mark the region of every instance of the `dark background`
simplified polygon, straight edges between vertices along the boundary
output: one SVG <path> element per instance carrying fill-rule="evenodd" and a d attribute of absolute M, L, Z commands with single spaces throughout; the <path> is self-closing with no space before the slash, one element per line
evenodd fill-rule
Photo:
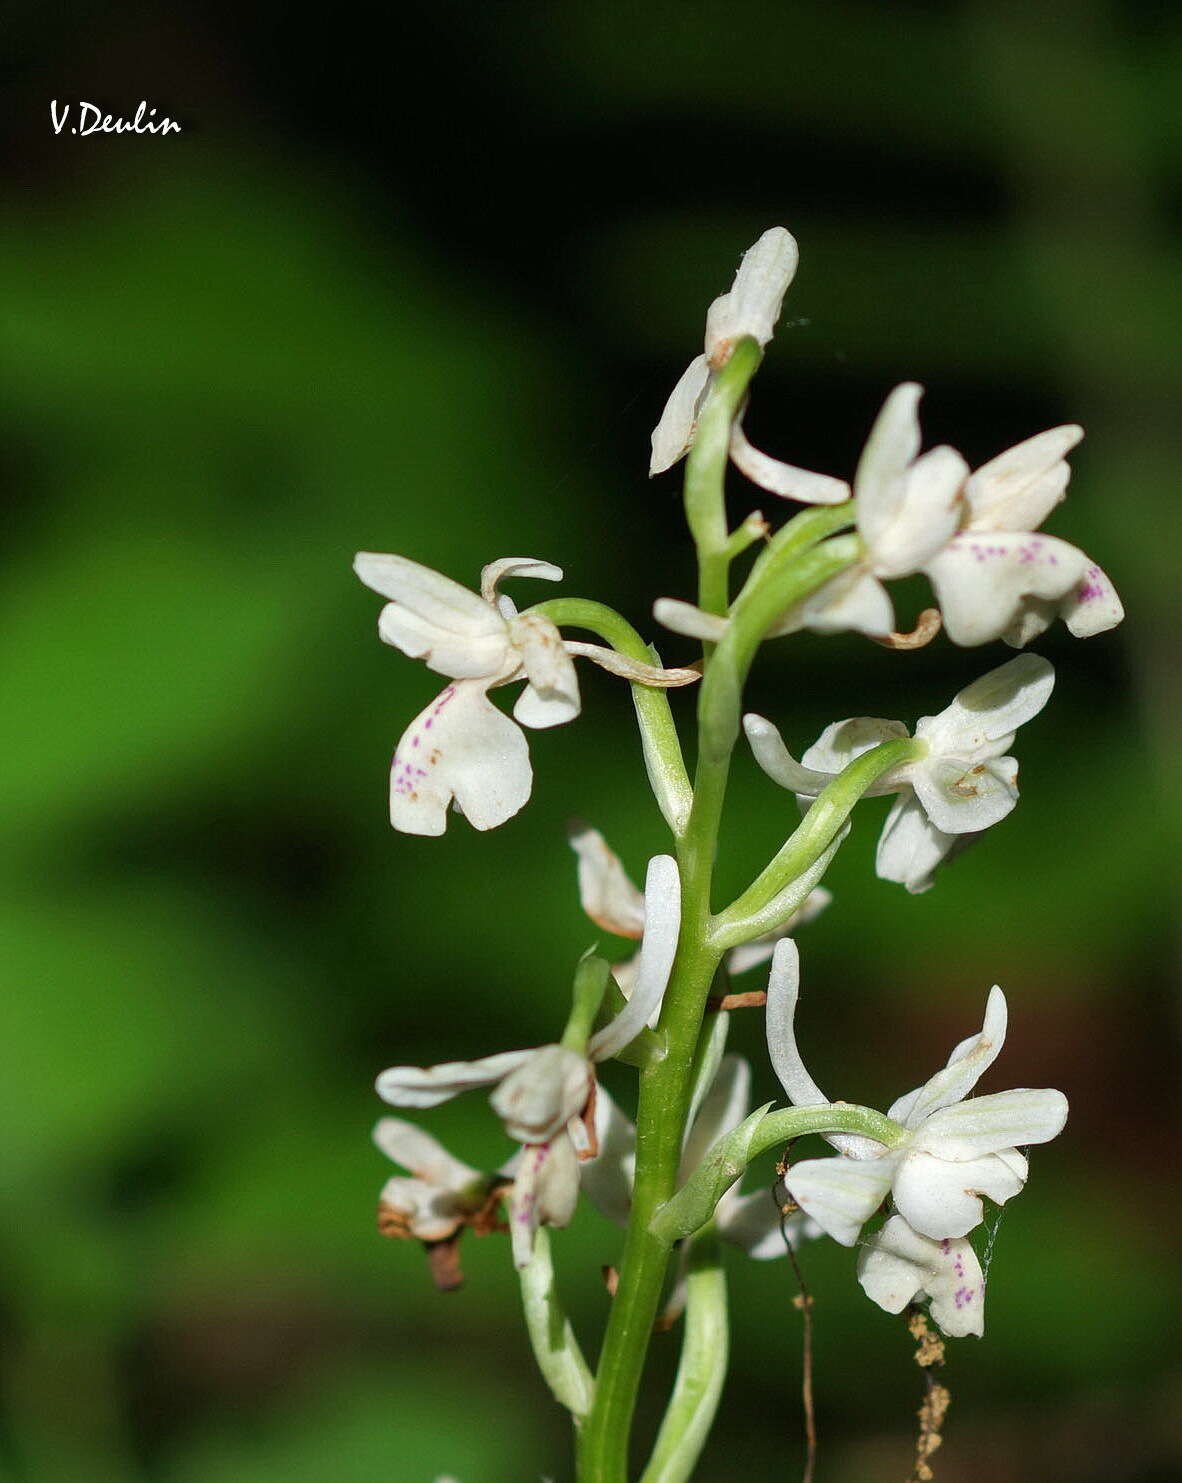
<path fill-rule="evenodd" d="M 1060 667 L 1053 706 L 1019 738 L 1025 796 L 1016 814 L 918 900 L 873 878 L 874 803 L 829 877 L 837 903 L 804 937 L 806 1055 L 827 1090 L 880 1105 L 924 1078 L 977 1023 L 991 981 L 1010 993 L 1012 1039 L 983 1089 L 1052 1084 L 1068 1091 L 1074 1115 L 996 1231 L 986 1340 L 955 1343 L 942 1483 L 1163 1483 L 1182 1472 L 1178 1262 L 1176 605 L 1181 16 L 1160 5 L 795 3 L 584 4 L 431 5 L 296 13 L 284 6 L 16 5 L 10 19 L 3 274 L 3 479 L 10 496 L 0 593 L 5 792 L 2 842 L 4 1229 L 0 1236 L 1 1474 L 38 1483 L 371 1483 L 569 1478 L 565 1421 L 532 1372 L 503 1241 L 468 1242 L 466 1289 L 437 1297 L 418 1251 L 373 1234 L 373 1202 L 388 1169 L 369 1145 L 373 1074 L 387 1063 L 474 1056 L 555 1036 L 574 959 L 590 940 L 561 830 L 572 813 L 600 825 L 637 875 L 666 841 L 644 796 L 623 686 L 588 671 L 582 720 L 530 739 L 538 783 L 527 811 L 490 836 L 453 822 L 445 841 L 393 836 L 384 821 L 387 755 L 435 679 L 375 641 L 376 600 L 348 572 L 354 549 L 398 550 L 473 584 L 483 561 L 524 552 L 565 566 L 565 591 L 613 602 L 650 634 L 653 597 L 691 594 L 675 477 L 646 481 L 647 435 L 743 248 L 773 222 L 794 230 L 803 258 L 748 421 L 756 441 L 797 463 L 849 476 L 873 411 L 898 379 L 925 383 L 925 433 L 978 461 L 1060 420 L 1087 426 L 1068 503 L 1048 523 L 1107 567 L 1130 609 L 1123 629 L 1080 644 L 1058 627 L 1037 646 Z M 904 1478 L 921 1384 L 903 1328 L 863 1299 L 847 1251 L 819 1246 L 804 1255 L 816 1306 L 821 1483 Z M 856 639 L 799 639 L 768 650 L 751 697 L 800 749 L 836 716 L 930 714 L 1007 651 L 886 653 Z M 702 1481 L 798 1475 L 799 1319 L 788 1265 L 734 1262 L 735 1362 Z M 737 769 L 723 884 L 739 887 L 782 837 L 793 808 L 744 760 Z M 556 1244 L 573 1317 L 591 1342 L 606 1308 L 597 1271 L 617 1253 L 617 1233 L 588 1210 Z M 53 136 L 52 98 L 133 114 L 141 98 L 184 124 L 180 137 Z M 476 1097 L 434 1114 L 431 1126 L 474 1163 L 493 1165 L 509 1147 Z M 732 1041 L 761 1056 L 754 1014 Z M 652 1404 L 676 1349 L 659 1343 Z"/>

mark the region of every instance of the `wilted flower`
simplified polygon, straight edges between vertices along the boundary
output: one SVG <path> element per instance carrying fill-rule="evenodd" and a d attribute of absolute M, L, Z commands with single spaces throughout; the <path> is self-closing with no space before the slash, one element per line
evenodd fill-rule
<path fill-rule="evenodd" d="M 926 754 L 885 772 L 867 791 L 869 795 L 899 793 L 885 823 L 877 852 L 876 869 L 881 878 L 902 883 L 914 894 L 931 886 L 933 870 L 964 836 L 978 833 L 1004 818 L 1018 802 L 1017 761 L 1007 754 L 1018 726 L 1035 717 L 1047 703 L 1054 683 L 1054 667 L 1039 655 L 1020 655 L 969 685 L 937 716 L 920 718 L 914 739 L 927 745 Z M 804 808 L 855 758 L 884 742 L 908 738 L 903 723 L 862 716 L 831 724 L 797 762 L 789 753 L 778 730 L 767 719 L 750 713 L 743 722 L 757 762 L 774 781 L 795 792 Z"/>
<path fill-rule="evenodd" d="M 489 689 L 523 679 L 526 683 L 512 711 L 516 722 L 535 729 L 558 725 L 578 716 L 581 702 L 572 656 L 580 655 L 627 679 L 664 687 L 692 683 L 699 676 L 692 670 L 666 670 L 633 661 L 608 648 L 564 639 L 555 625 L 537 612 L 521 614 L 497 586 L 508 576 L 561 581 L 561 568 L 530 558 L 503 558 L 483 568 L 480 596 L 432 570 L 401 556 L 361 552 L 353 565 L 362 582 L 389 600 L 378 618 L 381 639 L 453 680 L 409 726 L 397 745 L 391 769 L 390 816 L 396 830 L 423 835 L 443 834 L 450 802 L 478 829 L 487 830 L 503 823 L 523 806 L 532 791 L 532 773 L 526 740 L 519 726 L 489 701 Z"/>
<path fill-rule="evenodd" d="M 485 1175 L 455 1158 L 429 1133 L 401 1119 L 389 1117 L 379 1120 L 374 1130 L 374 1141 L 382 1152 L 411 1173 L 390 1177 L 382 1189 L 379 1204 L 379 1230 L 386 1236 L 419 1240 L 426 1245 L 437 1285 L 446 1288 L 458 1286 L 463 1279 L 454 1245 L 465 1227 L 484 1235 L 497 1227 L 494 1211 L 500 1187 L 508 1182 L 505 1172 Z"/>
<path fill-rule="evenodd" d="M 676 950 L 680 924 L 680 885 L 676 864 L 670 856 L 657 856 L 649 863 L 644 901 L 646 924 L 632 995 L 624 1009 L 588 1040 L 585 1054 L 558 1044 L 496 1054 L 473 1061 L 445 1063 L 429 1068 L 398 1066 L 382 1072 L 376 1083 L 379 1096 L 396 1107 L 428 1109 L 481 1085 L 494 1087 L 490 1102 L 509 1136 L 525 1146 L 512 1164 L 511 1227 L 515 1260 L 523 1266 L 532 1252 L 534 1231 L 542 1224 L 566 1225 L 573 1214 L 578 1192 L 578 1159 L 594 1152 L 593 1118 L 596 1089 L 595 1064 L 616 1055 L 639 1034 L 663 997 Z"/>

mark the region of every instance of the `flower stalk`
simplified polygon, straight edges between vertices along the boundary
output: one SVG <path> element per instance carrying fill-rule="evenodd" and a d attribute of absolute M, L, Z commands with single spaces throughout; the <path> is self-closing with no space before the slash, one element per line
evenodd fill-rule
<path fill-rule="evenodd" d="M 858 715 L 832 723 L 798 760 L 772 720 L 743 712 L 743 689 L 763 641 L 798 631 L 860 633 L 903 653 L 917 646 L 897 630 L 888 580 L 926 574 L 940 603 L 915 630 L 966 645 L 1001 639 L 1020 649 L 1058 617 L 1079 637 L 1112 628 L 1123 612 L 1108 577 L 1075 547 L 1035 532 L 1066 490 L 1075 425 L 1042 432 L 975 470 L 950 446 L 922 451 L 917 383 L 896 386 L 873 424 L 851 482 L 792 466 L 752 446 L 742 428 L 751 383 L 798 263 L 792 234 L 771 227 L 744 256 L 730 289 L 709 307 L 704 346 L 677 382 L 652 436 L 652 474 L 688 455 L 683 500 L 698 563 L 697 604 L 661 597 L 653 614 L 664 627 L 702 642 L 700 663 L 672 669 L 620 613 L 596 601 L 561 596 L 520 610 L 501 584 L 563 578 L 560 568 L 531 557 L 506 557 L 484 566 L 477 592 L 400 554 L 360 553 L 359 578 L 384 598 L 379 636 L 449 681 L 401 736 L 390 773 L 390 821 L 400 832 L 440 835 L 454 811 L 480 831 L 501 826 L 527 802 L 533 782 L 527 732 L 573 721 L 582 709 L 576 658 L 629 682 L 651 791 L 673 838 L 673 852 L 649 859 L 642 895 L 601 833 L 585 823 L 571 827 L 582 904 L 598 928 L 641 944 L 624 962 L 589 949 L 577 965 L 568 1016 L 557 1040 L 435 1066 L 392 1066 L 378 1076 L 377 1092 L 392 1107 L 420 1112 L 480 1089 L 517 1150 L 495 1173 L 469 1167 L 412 1120 L 383 1117 L 374 1140 L 400 1170 L 383 1187 L 378 1224 L 385 1235 L 422 1242 L 451 1287 L 460 1284 L 459 1238 L 508 1231 L 531 1345 L 546 1384 L 575 1421 L 578 1483 L 629 1483 L 635 1404 L 676 1246 L 680 1262 L 665 1316 L 686 1310 L 677 1380 L 640 1483 L 688 1483 L 717 1411 L 730 1350 L 722 1240 L 766 1261 L 822 1234 L 859 1251 L 858 1279 L 869 1298 L 891 1314 L 922 1300 L 946 1335 L 983 1334 L 985 1279 L 969 1236 L 984 1218 L 984 1200 L 1001 1206 L 1025 1186 L 1028 1148 L 1056 1137 L 1067 1115 L 1066 1098 L 1052 1088 L 968 1096 L 1004 1044 L 1008 1009 L 1000 987 L 990 990 L 981 1031 L 956 1044 L 944 1067 L 882 1112 L 825 1098 L 795 1043 L 800 957 L 792 935 L 831 900 L 819 885 L 863 797 L 894 795 L 875 857 L 877 874 L 913 893 L 929 889 L 935 871 L 1018 804 L 1015 735 L 1050 699 L 1055 673 L 1045 658 L 1025 653 L 973 680 L 945 709 L 914 724 Z M 713 885 L 733 752 L 744 730 L 757 765 L 805 811 L 774 856 L 728 906 L 716 910 Z M 549 1231 L 572 1220 L 581 1190 L 625 1230 L 602 1347 L 591 1369 L 558 1298 Z M 724 1048 L 730 1011 L 764 1006 L 769 1059 L 791 1106 L 750 1108 L 751 1067 Z M 780 1170 L 792 1208 L 739 1189 L 751 1162 L 805 1134 L 820 1134 L 840 1155 L 796 1161 Z M 724 486 L 731 463 L 762 490 L 808 506 L 774 532 L 759 510 L 729 529 Z M 667 691 L 696 684 L 697 733 L 692 783 Z M 597 1078 L 610 1059 L 639 1072 L 635 1126 Z M 730 992 L 730 978 L 771 960 L 766 991 Z M 732 564 L 759 546 L 732 601 Z M 511 716 L 489 695 L 515 686 Z M 573 627 L 603 642 L 568 638 Z"/>

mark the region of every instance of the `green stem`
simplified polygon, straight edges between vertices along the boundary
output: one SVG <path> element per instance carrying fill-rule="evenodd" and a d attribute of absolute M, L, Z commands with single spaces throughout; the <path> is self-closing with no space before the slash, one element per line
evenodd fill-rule
<path fill-rule="evenodd" d="M 792 1140 L 810 1133 L 846 1133 L 866 1136 L 888 1148 L 895 1147 L 908 1136 L 906 1129 L 885 1115 L 873 1109 L 851 1104 L 838 1103 L 821 1106 L 803 1106 L 784 1108 L 767 1114 L 759 1126 L 750 1144 L 750 1155 L 752 1159 L 772 1148 L 782 1146 Z"/>
<path fill-rule="evenodd" d="M 680 837 L 686 827 L 692 802 L 691 789 L 667 692 L 660 688 L 633 681 L 631 688 L 648 776 L 661 812 L 675 837 Z M 559 597 L 534 606 L 530 611 L 546 617 L 559 626 L 574 626 L 595 633 L 620 654 L 643 663 L 660 665 L 659 655 L 621 615 L 606 605 L 587 599 Z"/>
<path fill-rule="evenodd" d="M 705 1444 L 719 1404 L 729 1357 L 729 1334 L 727 1288 L 719 1240 L 714 1230 L 706 1229 L 690 1247 L 684 1335 L 676 1382 L 648 1465 L 642 1475 L 641 1483 L 687 1483 Z"/>
<path fill-rule="evenodd" d="M 687 521 L 697 549 L 699 572 L 699 606 L 708 613 L 724 616 L 729 606 L 729 537 L 725 505 L 725 478 L 732 427 L 750 381 L 762 358 L 762 350 L 755 339 L 748 337 L 738 340 L 724 366 L 714 373 L 710 391 L 700 416 L 687 463 L 684 496 Z"/>
<path fill-rule="evenodd" d="M 858 801 L 884 773 L 927 752 L 925 744 L 907 738 L 880 744 L 855 759 L 819 794 L 795 831 L 747 890 L 716 918 L 713 929 L 715 940 L 722 949 L 750 940 L 765 929 L 766 906 L 785 887 L 806 873 L 830 846 Z"/>
<path fill-rule="evenodd" d="M 890 1147 L 907 1135 L 899 1125 L 872 1109 L 844 1104 L 819 1104 L 815 1106 L 793 1107 L 773 1113 L 764 1108 L 756 1109 L 743 1123 L 718 1139 L 668 1203 L 657 1212 L 652 1223 L 653 1234 L 670 1243 L 693 1235 L 712 1220 L 718 1201 L 761 1153 L 773 1146 L 810 1133 L 853 1133 L 865 1136 Z"/>
<path fill-rule="evenodd" d="M 767 563 L 759 581 L 748 581 L 724 638 L 707 660 L 698 699 L 699 745 L 689 816 L 676 844 L 683 905 L 678 952 L 665 997 L 658 1030 L 666 1036 L 667 1055 L 641 1072 L 637 1119 L 637 1158 L 631 1216 L 597 1373 L 595 1400 L 580 1437 L 579 1483 L 627 1483 L 629 1437 L 638 1389 L 668 1261 L 670 1244 L 649 1229 L 654 1215 L 674 1194 L 693 1083 L 694 1060 L 705 1004 L 722 951 L 710 938 L 712 878 L 731 753 L 738 734 L 743 683 L 764 634 L 780 615 L 857 560 L 859 543 L 849 536 Z M 722 550 L 727 539 L 723 493 L 732 417 L 759 357 L 756 344 L 743 341 L 716 380 L 701 418 L 686 477 L 686 509 L 701 561 Z M 718 611 L 718 594 L 703 593 L 702 606 Z"/>
<path fill-rule="evenodd" d="M 543 1226 L 536 1231 L 532 1259 L 519 1273 L 526 1325 L 539 1369 L 556 1399 L 580 1422 L 590 1409 L 594 1392 L 593 1379 L 557 1294 L 551 1256 L 548 1230 Z"/>

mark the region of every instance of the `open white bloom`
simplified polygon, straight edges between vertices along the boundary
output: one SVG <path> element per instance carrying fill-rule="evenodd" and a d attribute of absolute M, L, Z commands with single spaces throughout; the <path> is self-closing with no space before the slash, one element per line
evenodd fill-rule
<path fill-rule="evenodd" d="M 959 530 L 925 566 L 940 605 L 946 631 L 954 643 L 973 646 L 999 637 L 1019 648 L 1044 631 L 1058 615 L 1074 636 L 1087 637 L 1114 627 L 1123 619 L 1124 609 L 1108 577 L 1081 550 L 1056 537 L 1033 534 L 1065 495 L 1071 472 L 1064 456 L 1082 439 L 1084 430 L 1072 424 L 1045 431 L 1007 450 L 974 472 L 965 484 Z"/>
<path fill-rule="evenodd" d="M 380 1195 L 384 1233 L 408 1236 L 429 1243 L 449 1240 L 486 1206 L 496 1176 L 485 1175 L 452 1156 L 433 1136 L 415 1125 L 398 1118 L 381 1118 L 374 1129 L 374 1141 L 381 1151 L 411 1174 L 390 1177 Z"/>
<path fill-rule="evenodd" d="M 578 859 L 578 883 L 581 905 L 590 919 L 610 933 L 628 938 L 641 939 L 645 926 L 645 898 L 630 879 L 622 863 L 599 831 L 581 823 L 570 830 L 570 844 Z M 831 903 L 832 895 L 822 887 L 813 889 L 798 908 L 773 929 L 729 951 L 724 958 L 728 974 L 735 976 L 770 960 L 776 941 L 812 921 Z M 626 997 L 630 997 L 638 958 L 634 957 L 613 965 L 612 973 Z"/>
<path fill-rule="evenodd" d="M 867 795 L 900 794 L 885 822 L 875 861 L 878 875 L 917 893 L 930 888 L 934 869 L 964 836 L 978 833 L 1003 819 L 1018 802 L 1017 761 L 1008 754 L 1018 727 L 1038 714 L 1048 701 L 1054 682 L 1054 667 L 1041 656 L 1023 654 L 988 673 L 961 691 L 942 713 L 918 721 L 914 739 L 927 745 L 926 755 L 889 770 L 867 790 Z M 852 718 L 830 725 L 797 763 L 771 721 L 749 713 L 743 723 L 757 761 L 773 780 L 794 792 L 805 807 L 853 760 L 880 743 L 909 737 L 903 723 L 875 718 Z"/>
<path fill-rule="evenodd" d="M 675 956 L 680 925 L 680 883 L 674 859 L 658 855 L 649 864 L 644 902 L 646 925 L 631 998 L 623 1010 L 588 1040 L 586 1055 L 558 1044 L 496 1054 L 470 1062 L 452 1062 L 429 1067 L 397 1066 L 380 1073 L 376 1085 L 381 1098 L 399 1108 L 432 1108 L 468 1090 L 484 1086 L 494 1087 L 490 1101 L 510 1137 L 525 1146 L 512 1163 L 511 1228 L 515 1261 L 524 1266 L 532 1253 L 534 1233 L 541 1224 L 566 1225 L 573 1214 L 578 1192 L 578 1160 L 591 1154 L 595 1144 L 586 1122 L 596 1094 L 595 1064 L 614 1056 L 638 1035 L 661 1002 Z"/>
<path fill-rule="evenodd" d="M 1018 1089 L 969 1099 L 969 1094 L 1004 1044 L 1007 1016 L 1005 996 L 997 986 L 990 990 L 982 1031 L 958 1043 L 943 1070 L 893 1103 L 887 1115 L 905 1129 L 905 1137 L 889 1149 L 862 1135 L 827 1135 L 841 1156 L 804 1161 L 791 1167 L 783 1181 L 796 1203 L 842 1245 L 853 1246 L 862 1227 L 888 1195 L 911 1230 L 935 1242 L 962 1238 L 983 1220 L 982 1196 L 1001 1205 L 1024 1187 L 1029 1167 L 1018 1147 L 1049 1141 L 1061 1131 L 1067 1115 L 1066 1097 L 1054 1089 Z M 785 939 L 776 950 L 768 986 L 767 1033 L 771 1062 L 791 1102 L 800 1107 L 828 1102 L 805 1068 L 795 1040 L 794 1017 L 799 987 L 799 959 L 794 944 Z"/>
<path fill-rule="evenodd" d="M 537 729 L 561 724 L 578 716 L 581 702 L 572 656 L 581 655 L 626 678 L 664 687 L 691 683 L 699 676 L 690 670 L 663 670 L 630 660 L 601 646 L 565 640 L 551 620 L 534 613 L 521 613 L 497 587 L 508 576 L 561 581 L 561 568 L 530 558 L 504 558 L 483 567 L 479 595 L 433 570 L 398 555 L 361 552 L 353 567 L 363 583 L 389 600 L 379 616 L 380 639 L 453 680 L 408 727 L 394 752 L 390 786 L 390 818 L 396 830 L 423 835 L 443 834 L 450 803 L 478 830 L 494 828 L 518 812 L 531 795 L 532 773 L 526 740 L 519 726 L 489 701 L 488 690 L 520 679 L 526 682 L 512 712 L 517 724 Z"/>
<path fill-rule="evenodd" d="M 861 560 L 788 611 L 767 632 L 769 638 L 806 628 L 822 633 L 855 630 L 881 637 L 895 630 L 894 609 L 883 581 L 916 573 L 955 533 L 960 517 L 960 491 L 970 470 L 959 453 L 944 445 L 920 454 L 921 439 L 916 410 L 923 389 L 914 383 L 902 383 L 889 394 L 873 426 L 858 463 L 853 487 L 834 479 L 834 503 L 856 496 L 856 525 L 864 546 Z M 717 643 L 728 621 L 676 600 L 660 599 L 653 609 L 656 619 L 671 630 Z M 801 485 L 792 498 L 809 499 Z"/>
<path fill-rule="evenodd" d="M 596 1115 L 599 1149 L 595 1158 L 583 1164 L 581 1174 L 584 1191 L 602 1213 L 622 1226 L 628 1224 L 635 1167 L 635 1126 L 601 1088 L 597 1098 Z M 820 1228 L 810 1219 L 797 1213 L 784 1221 L 768 1188 L 740 1195 L 737 1181 L 720 1199 L 715 1215 L 717 1234 L 761 1261 L 785 1255 L 785 1236 L 795 1249 L 802 1240 L 820 1235 Z M 711 1084 L 687 1131 L 680 1166 L 679 1183 L 695 1170 L 713 1145 L 745 1120 L 750 1111 L 750 1066 L 744 1058 L 734 1054 L 722 1056 Z"/>
<path fill-rule="evenodd" d="M 768 229 L 743 256 L 730 290 L 713 301 L 707 313 L 704 353 L 694 358 L 676 385 L 653 432 L 650 476 L 663 472 L 677 462 L 692 444 L 698 416 L 715 371 L 726 363 L 737 340 L 748 335 L 764 347 L 772 337 L 785 293 L 795 274 L 799 256 L 796 240 L 782 226 Z"/>
<path fill-rule="evenodd" d="M 965 1238 L 946 1238 L 936 1241 L 917 1233 L 901 1215 L 894 1215 L 863 1245 L 858 1258 L 858 1278 L 866 1294 L 888 1313 L 900 1313 L 908 1304 L 928 1297 L 932 1317 L 946 1334 L 955 1337 L 983 1334 L 985 1281 L 980 1262 L 971 1243 Z"/>
<path fill-rule="evenodd" d="M 890 392 L 867 440 L 851 487 L 835 479 L 835 500 L 856 497 L 856 523 L 865 550 L 861 560 L 789 611 L 767 632 L 770 638 L 805 627 L 820 632 L 856 630 L 879 638 L 895 630 L 894 606 L 883 582 L 923 571 L 929 577 L 939 603 L 945 629 L 954 643 L 970 647 L 999 638 L 1021 648 L 1061 615 L 1074 636 L 1089 636 L 1116 626 L 1124 610 L 1107 576 L 1081 550 L 1058 538 L 1033 533 L 1065 494 L 1071 471 L 1064 457 L 1084 435 L 1076 424 L 1053 428 L 1014 446 L 972 473 L 959 453 L 944 445 L 920 454 L 919 385 L 907 381 Z M 662 598 L 653 609 L 658 622 L 674 631 L 715 643 L 728 621 L 676 600 Z M 808 481 L 826 478 L 766 462 L 766 466 L 739 464 L 761 486 L 803 501 L 829 502 L 809 493 Z"/>

